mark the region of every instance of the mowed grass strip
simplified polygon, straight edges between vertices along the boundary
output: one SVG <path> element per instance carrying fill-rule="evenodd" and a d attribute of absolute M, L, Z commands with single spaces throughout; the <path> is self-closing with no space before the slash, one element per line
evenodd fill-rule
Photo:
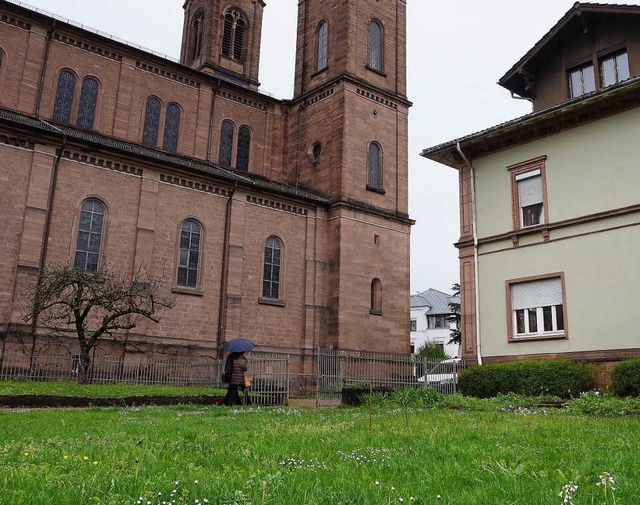
<path fill-rule="evenodd" d="M 0 412 L 0 504 L 198 504 L 375 504 L 420 503 L 445 504 L 563 504 L 562 487 L 573 483 L 579 487 L 571 495 L 573 505 L 611 503 L 634 505 L 640 503 L 640 418 L 634 416 L 598 417 L 571 414 L 565 411 L 534 409 L 485 412 L 437 409 L 410 411 L 408 416 L 401 410 L 259 408 L 179 407 Z M 596 485 L 607 471 L 616 485 Z"/>
<path fill-rule="evenodd" d="M 180 387 L 145 385 L 111 384 L 81 384 L 71 381 L 0 381 L 0 395 L 40 395 L 63 396 L 81 396 L 97 398 L 102 398 L 136 396 L 172 396 L 195 395 L 224 395 L 227 390 L 210 387 Z"/>

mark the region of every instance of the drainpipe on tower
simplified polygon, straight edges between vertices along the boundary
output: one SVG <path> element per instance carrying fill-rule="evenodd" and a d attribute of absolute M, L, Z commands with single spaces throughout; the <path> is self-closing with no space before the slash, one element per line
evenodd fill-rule
<path fill-rule="evenodd" d="M 458 141 L 455 148 L 464 161 L 470 171 L 471 179 L 472 216 L 472 227 L 474 258 L 474 276 L 475 314 L 475 324 L 477 351 L 478 364 L 482 365 L 481 337 L 480 324 L 479 282 L 478 253 L 477 218 L 476 199 L 475 174 L 473 166 L 462 150 Z"/>

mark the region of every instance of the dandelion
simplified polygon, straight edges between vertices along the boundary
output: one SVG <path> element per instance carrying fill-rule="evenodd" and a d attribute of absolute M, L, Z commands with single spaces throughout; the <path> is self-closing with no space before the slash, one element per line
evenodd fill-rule
<path fill-rule="evenodd" d="M 98 461 L 93 461 L 93 465 L 98 465 Z"/>
<path fill-rule="evenodd" d="M 24 452 L 24 456 L 27 457 L 29 456 L 29 452 Z"/>
<path fill-rule="evenodd" d="M 83 459 L 84 461 L 88 461 L 89 459 L 89 457 L 88 456 L 84 456 Z"/>
<path fill-rule="evenodd" d="M 64 455 L 64 459 L 66 460 L 69 459 L 69 455 Z"/>

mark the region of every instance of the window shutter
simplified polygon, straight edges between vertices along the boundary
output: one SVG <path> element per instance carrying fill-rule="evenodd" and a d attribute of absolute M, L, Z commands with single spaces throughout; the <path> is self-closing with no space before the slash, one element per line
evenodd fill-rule
<path fill-rule="evenodd" d="M 522 208 L 537 204 L 543 203 L 542 184 L 542 177 L 539 175 L 531 177 L 525 178 L 518 181 L 518 186 L 519 206 Z"/>
<path fill-rule="evenodd" d="M 559 305 L 563 304 L 562 285 L 560 277 L 522 283 L 511 285 L 512 306 L 513 310 L 527 309 L 548 306 Z"/>

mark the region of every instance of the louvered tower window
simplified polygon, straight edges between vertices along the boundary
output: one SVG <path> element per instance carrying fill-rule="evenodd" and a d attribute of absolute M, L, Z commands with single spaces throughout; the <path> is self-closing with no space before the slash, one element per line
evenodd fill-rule
<path fill-rule="evenodd" d="M 232 10 L 224 16 L 224 26 L 222 44 L 222 52 L 223 56 L 239 61 L 243 60 L 243 55 L 246 24 L 238 10 Z"/>
<path fill-rule="evenodd" d="M 370 22 L 369 29 L 369 51 L 368 66 L 372 69 L 379 71 L 383 71 L 383 31 L 382 26 L 378 21 L 374 20 Z"/>
<path fill-rule="evenodd" d="M 328 22 L 323 20 L 318 26 L 317 33 L 317 66 L 316 70 L 318 71 L 322 70 L 327 67 L 328 36 Z"/>

